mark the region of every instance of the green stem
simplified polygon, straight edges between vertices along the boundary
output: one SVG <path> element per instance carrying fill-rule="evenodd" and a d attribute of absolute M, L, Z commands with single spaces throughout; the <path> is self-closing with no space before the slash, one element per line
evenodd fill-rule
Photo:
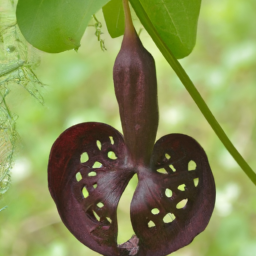
<path fill-rule="evenodd" d="M 173 69 L 187 90 L 202 113 L 212 128 L 223 144 L 236 161 L 252 182 L 256 185 L 256 175 L 234 146 L 227 136 L 222 128 L 217 121 L 198 91 L 189 77 L 176 58 L 175 58 L 170 50 L 162 40 L 158 33 L 151 22 L 142 6 L 138 0 L 130 0 L 131 3 L 135 11 L 141 22 L 167 61 Z"/>
<path fill-rule="evenodd" d="M 25 62 L 23 61 L 17 61 L 19 62 L 8 65 L 4 65 L 3 67 L 1 67 L 0 73 L 0 77 L 4 76 L 16 70 L 21 67 L 22 67 Z"/>
<path fill-rule="evenodd" d="M 8 116 L 8 119 L 13 119 L 11 113 L 7 104 L 5 100 L 5 95 L 2 95 L 1 91 L 0 94 L 0 95 L 2 99 L 2 102 L 4 106 Z"/>

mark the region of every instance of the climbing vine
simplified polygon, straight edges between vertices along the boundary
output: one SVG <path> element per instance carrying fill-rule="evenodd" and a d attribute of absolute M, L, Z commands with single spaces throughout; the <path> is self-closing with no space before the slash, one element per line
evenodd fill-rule
<path fill-rule="evenodd" d="M 18 84 L 26 90 L 42 104 L 44 103 L 40 90 L 43 85 L 38 79 L 33 70 L 39 64 L 39 59 L 33 49 L 30 48 L 18 28 L 16 20 L 15 10 L 16 2 L 11 0 L 1 0 L 0 25 L 0 105 L 0 201 L 10 186 L 11 179 L 11 175 L 10 173 L 18 143 L 18 133 L 16 127 L 16 121 L 18 117 L 11 109 L 8 102 L 10 102 L 13 85 Z M 0 211 L 6 207 L 1 204 L 0 207 Z"/>

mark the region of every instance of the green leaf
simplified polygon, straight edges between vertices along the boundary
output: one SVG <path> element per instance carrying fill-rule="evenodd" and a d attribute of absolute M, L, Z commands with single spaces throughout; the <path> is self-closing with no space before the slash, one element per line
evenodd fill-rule
<path fill-rule="evenodd" d="M 76 49 L 79 48 L 81 39 L 92 15 L 110 0 L 64 0 L 19 0 L 16 13 L 18 24 L 22 33 L 28 42 L 40 50 L 52 53 L 56 53 L 72 49 Z"/>
<path fill-rule="evenodd" d="M 124 12 L 123 7 L 122 0 L 112 0 L 102 8 L 108 31 L 111 37 L 114 38 L 118 37 L 124 34 L 125 23 L 124 22 Z"/>
<path fill-rule="evenodd" d="M 196 41 L 197 23 L 201 4 L 201 0 L 137 0 L 142 6 L 154 27 L 167 47 L 172 51 L 173 55 L 177 58 L 183 58 L 190 54 L 192 51 Z M 136 1 L 132 1 L 134 6 L 136 6 Z"/>

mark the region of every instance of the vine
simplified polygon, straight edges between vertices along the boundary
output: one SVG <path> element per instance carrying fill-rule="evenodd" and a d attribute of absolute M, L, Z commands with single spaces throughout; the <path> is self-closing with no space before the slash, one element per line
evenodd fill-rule
<path fill-rule="evenodd" d="M 131 0 L 132 5 L 141 18 L 141 21 L 144 26 L 163 55 L 169 64 L 175 72 L 186 89 L 191 96 L 198 107 L 215 133 L 229 152 L 233 157 L 251 181 L 256 185 L 256 174 L 249 165 L 244 159 L 232 143 L 218 122 L 205 102 L 193 83 L 181 65 L 170 50 L 163 41 L 155 29 L 151 22 L 140 3 L 137 1 Z"/>
<path fill-rule="evenodd" d="M 100 43 L 101 50 L 103 51 L 107 50 L 107 47 L 106 49 L 104 41 L 101 37 L 102 33 L 103 34 L 101 30 L 102 26 L 101 22 L 97 19 L 95 15 L 91 16 L 93 17 L 96 23 L 94 24 L 95 30 L 96 28 L 95 34 L 97 38 Z"/>
<path fill-rule="evenodd" d="M 11 182 L 11 170 L 17 146 L 18 134 L 16 127 L 16 121 L 18 117 L 14 112 L 13 114 L 8 103 L 13 85 L 17 84 L 21 86 L 25 89 L 43 105 L 44 101 L 39 89 L 43 85 L 32 70 L 38 65 L 39 61 L 35 54 L 29 48 L 27 43 L 21 34 L 16 23 L 15 8 L 16 4 L 15 1 L 8 0 L 1 3 L 0 24 L 0 102 L 0 201 L 7 191 Z M 0 207 L 0 212 L 7 207 Z"/>

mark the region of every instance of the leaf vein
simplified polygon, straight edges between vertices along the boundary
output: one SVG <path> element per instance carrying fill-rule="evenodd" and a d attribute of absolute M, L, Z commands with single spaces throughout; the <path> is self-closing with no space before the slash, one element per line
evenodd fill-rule
<path fill-rule="evenodd" d="M 165 0 L 161 0 L 164 8 L 165 8 L 170 18 L 174 28 L 177 36 L 180 40 L 180 42 L 184 45 L 185 45 L 180 35 L 177 30 L 177 27 L 169 10 L 167 7 L 165 2 L 163 1 Z"/>

